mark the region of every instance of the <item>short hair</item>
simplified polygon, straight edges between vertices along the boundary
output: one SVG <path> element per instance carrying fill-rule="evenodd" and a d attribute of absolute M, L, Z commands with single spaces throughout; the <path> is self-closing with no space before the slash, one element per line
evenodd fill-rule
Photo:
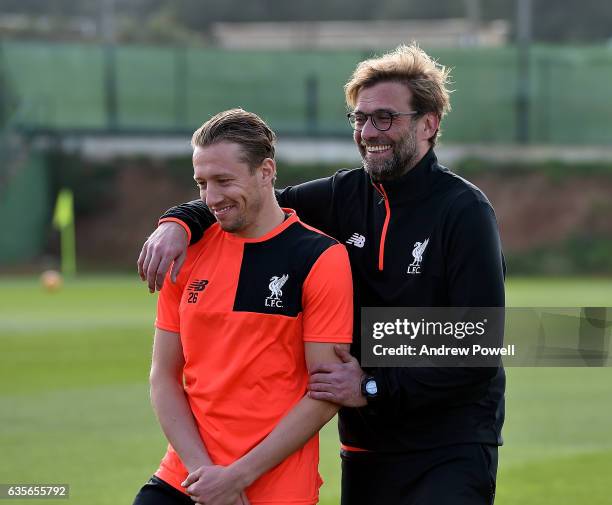
<path fill-rule="evenodd" d="M 413 42 L 410 46 L 401 45 L 392 51 L 380 56 L 360 62 L 344 87 L 347 106 L 352 109 L 356 106 L 360 91 L 381 82 L 393 81 L 405 84 L 412 93 L 412 108 L 417 111 L 419 116 L 429 112 L 435 113 L 440 121 L 451 108 L 449 96 L 451 92 L 447 87 L 450 83 L 450 70 L 439 64 Z M 435 145 L 439 132 L 436 132 L 429 140 L 431 144 Z"/>
<path fill-rule="evenodd" d="M 251 173 L 267 158 L 274 159 L 276 135 L 265 122 L 257 115 L 239 108 L 235 108 L 218 113 L 207 121 L 193 133 L 191 142 L 192 148 L 209 146 L 223 141 L 236 143 L 241 146 L 243 154 L 242 161 L 249 165 Z"/>

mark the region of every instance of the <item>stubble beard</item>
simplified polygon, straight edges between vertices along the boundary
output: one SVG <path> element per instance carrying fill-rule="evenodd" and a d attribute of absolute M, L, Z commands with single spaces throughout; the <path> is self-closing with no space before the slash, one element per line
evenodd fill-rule
<path fill-rule="evenodd" d="M 359 146 L 364 168 L 374 182 L 383 182 L 398 179 L 414 167 L 418 159 L 418 154 L 416 140 L 416 124 L 410 127 L 407 137 L 401 139 L 399 143 L 394 143 L 392 147 L 393 153 L 392 158 L 378 161 L 369 160 L 364 146 Z"/>
<path fill-rule="evenodd" d="M 259 213 L 263 205 L 261 197 L 257 196 L 253 196 L 251 200 L 247 205 L 247 208 L 242 212 L 231 222 L 224 224 L 219 221 L 219 224 L 223 230 L 229 233 L 238 233 L 244 230 L 252 224 L 248 218 L 250 216 L 252 221 Z"/>
<path fill-rule="evenodd" d="M 220 227 L 226 232 L 230 233 L 234 233 L 238 232 L 246 227 L 246 220 L 244 215 L 240 215 L 236 219 L 229 223 L 225 224 L 220 221 L 219 222 Z"/>

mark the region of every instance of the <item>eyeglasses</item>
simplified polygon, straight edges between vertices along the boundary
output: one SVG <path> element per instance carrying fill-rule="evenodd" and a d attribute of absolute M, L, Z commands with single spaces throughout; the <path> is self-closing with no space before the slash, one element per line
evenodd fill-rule
<path fill-rule="evenodd" d="M 347 116 L 349 123 L 354 130 L 361 131 L 370 117 L 372 125 L 379 131 L 386 131 L 391 128 L 394 118 L 400 116 L 409 116 L 418 114 L 418 111 L 405 112 L 393 112 L 384 110 L 381 110 L 368 114 L 361 112 L 352 112 L 347 114 Z"/>

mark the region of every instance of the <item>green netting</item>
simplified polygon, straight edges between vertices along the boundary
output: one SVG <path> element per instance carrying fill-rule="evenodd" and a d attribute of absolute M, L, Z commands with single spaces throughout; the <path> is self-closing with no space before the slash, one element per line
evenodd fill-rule
<path fill-rule="evenodd" d="M 103 97 L 102 66 L 101 49 L 95 46 L 67 44 L 15 43 L 4 43 L 4 54 L 8 72 L 19 100 L 18 122 L 29 126 L 74 128 L 85 127 L 102 127 L 106 124 Z"/>
<path fill-rule="evenodd" d="M 350 135 L 344 115 L 345 109 L 342 87 L 358 61 L 369 55 L 359 51 L 230 51 L 196 48 L 170 48 L 135 46 L 122 46 L 115 49 L 117 127 L 125 129 L 190 130 L 218 111 L 239 105 L 260 114 L 279 132 L 301 134 L 333 134 Z M 6 65 L 20 102 L 18 123 L 31 128 L 109 128 L 112 115 L 106 98 L 105 48 L 95 45 L 4 42 L 3 46 Z M 530 115 L 530 141 L 536 143 L 608 144 L 612 139 L 612 101 L 608 99 L 612 72 L 612 51 L 606 48 L 538 47 L 533 48 L 531 60 Z M 453 110 L 443 123 L 446 142 L 514 142 L 517 136 L 516 127 L 517 52 L 513 47 L 492 49 L 438 49 L 430 51 L 440 62 L 453 68 Z M 309 111 L 308 80 L 317 82 L 316 105 Z"/>
<path fill-rule="evenodd" d="M 533 53 L 532 71 L 535 75 L 532 98 L 533 112 L 531 119 L 532 138 L 536 141 L 544 143 L 577 144 L 612 144 L 612 128 L 610 121 L 612 114 L 611 86 L 612 78 L 612 51 L 608 49 L 575 49 L 541 48 Z"/>
<path fill-rule="evenodd" d="M 132 127 L 144 126 L 150 128 L 171 128 L 176 126 L 174 115 L 175 106 L 174 99 L 177 93 L 174 68 L 176 56 L 171 49 L 159 48 L 154 49 L 143 47 L 123 47 L 116 51 L 118 114 L 119 126 Z"/>

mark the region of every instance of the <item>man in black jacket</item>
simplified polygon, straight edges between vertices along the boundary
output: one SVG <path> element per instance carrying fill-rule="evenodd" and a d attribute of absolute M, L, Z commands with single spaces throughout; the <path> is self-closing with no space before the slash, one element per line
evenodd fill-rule
<path fill-rule="evenodd" d="M 343 363 L 319 368 L 312 373 L 309 388 L 312 397 L 342 404 L 339 421 L 342 463 L 342 505 L 433 504 L 472 505 L 493 504 L 497 466 L 497 447 L 502 444 L 501 431 L 504 418 L 505 375 L 503 368 L 360 368 L 360 307 L 504 307 L 504 264 L 495 216 L 489 201 L 478 188 L 439 165 L 433 150 L 442 118 L 449 109 L 448 72 L 416 46 L 400 46 L 393 52 L 360 63 L 345 87 L 347 103 L 352 110 L 348 117 L 364 168 L 338 171 L 334 176 L 290 187 L 276 194 L 281 206 L 296 209 L 302 220 L 348 245 L 355 292 L 355 334 L 351 354 L 338 350 Z M 174 260 L 172 276 L 180 269 L 188 241 L 195 242 L 216 218 L 198 201 L 174 207 L 162 217 L 162 224 L 145 244 L 138 263 L 141 277 L 148 280 L 150 289 L 160 288 L 164 275 Z"/>

